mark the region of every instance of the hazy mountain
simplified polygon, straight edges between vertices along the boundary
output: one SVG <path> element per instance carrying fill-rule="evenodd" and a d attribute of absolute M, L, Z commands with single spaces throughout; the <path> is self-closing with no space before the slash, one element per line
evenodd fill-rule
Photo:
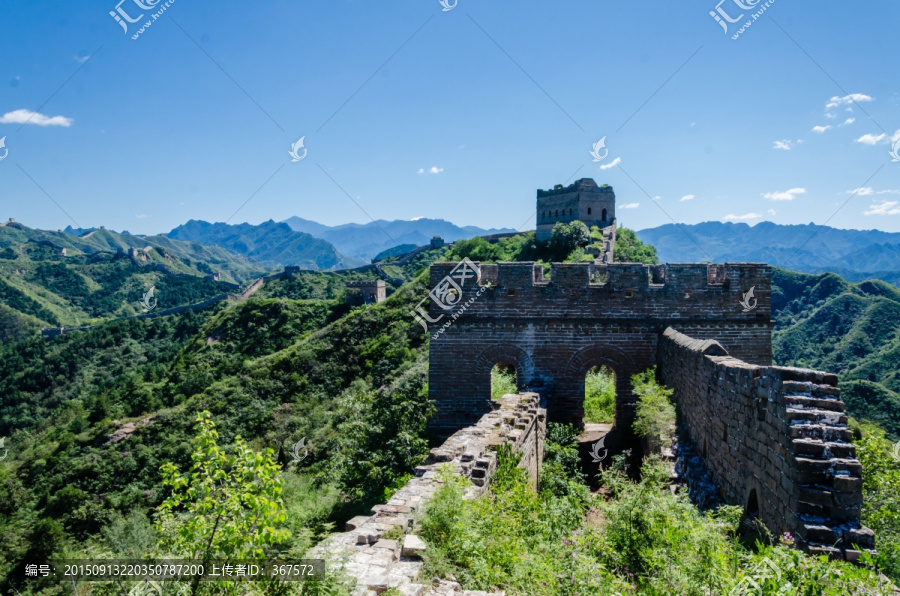
<path fill-rule="evenodd" d="M 291 217 L 284 222 L 294 230 L 306 233 L 329 242 L 341 253 L 368 261 L 383 251 L 401 244 L 412 244 L 419 246 L 429 243 L 433 236 L 439 236 L 448 242 L 485 235 L 516 232 L 512 229 L 484 229 L 473 226 L 461 227 L 445 220 L 424 218 L 410 221 L 402 220 L 387 221 L 383 220 L 366 224 L 357 224 L 353 223 L 336 226 L 328 226 L 297 217 Z"/>
<path fill-rule="evenodd" d="M 711 260 L 715 262 L 764 262 L 802 272 L 817 273 L 829 271 L 837 273 L 852 281 L 875 277 L 896 284 L 900 277 L 900 233 L 891 233 L 875 230 L 847 230 L 815 225 L 781 225 L 770 222 L 763 222 L 754 226 L 741 223 L 706 222 L 693 225 L 669 224 L 636 232 L 640 240 L 655 245 L 661 262 L 694 262 Z"/>
<path fill-rule="evenodd" d="M 170 238 L 194 242 L 204 245 L 220 246 L 271 267 L 298 266 L 305 269 L 324 270 L 332 270 L 356 267 L 366 263 L 356 259 L 345 257 L 330 243 L 303 232 L 293 230 L 289 225 L 270 220 L 258 225 L 246 224 L 232 225 L 191 220 L 166 234 Z"/>

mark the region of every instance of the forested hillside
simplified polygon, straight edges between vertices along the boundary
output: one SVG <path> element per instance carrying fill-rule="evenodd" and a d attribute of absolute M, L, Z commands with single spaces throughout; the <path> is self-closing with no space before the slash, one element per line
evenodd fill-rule
<path fill-rule="evenodd" d="M 834 274 L 811 275 L 792 272 L 776 268 L 773 283 L 773 313 L 777 324 L 773 339 L 774 360 L 779 364 L 819 369 L 834 372 L 839 375 L 843 398 L 851 415 L 881 423 L 892 440 L 900 440 L 900 290 L 882 281 L 874 280 L 851 284 Z"/>
<path fill-rule="evenodd" d="M 77 327 L 113 317 L 144 314 L 140 304 L 145 294 L 153 287 L 156 307 L 162 309 L 194 303 L 237 289 L 238 284 L 266 272 L 258 265 L 222 249 L 175 241 L 164 237 L 140 238 L 97 229 L 80 237 L 65 233 L 35 230 L 16 223 L 0 225 L 0 344 L 7 344 L 33 336 L 43 327 L 58 326 Z M 219 274 L 220 281 L 213 281 L 212 274 Z"/>

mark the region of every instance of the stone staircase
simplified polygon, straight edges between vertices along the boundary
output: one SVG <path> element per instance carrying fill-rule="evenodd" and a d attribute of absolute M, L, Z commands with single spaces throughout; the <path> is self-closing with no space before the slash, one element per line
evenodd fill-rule
<path fill-rule="evenodd" d="M 783 388 L 793 454 L 796 462 L 800 526 L 798 542 L 812 554 L 826 554 L 833 558 L 858 561 L 862 550 L 874 551 L 874 532 L 859 523 L 862 501 L 862 467 L 857 457 L 840 394 L 835 382 L 823 383 L 784 381 Z"/>

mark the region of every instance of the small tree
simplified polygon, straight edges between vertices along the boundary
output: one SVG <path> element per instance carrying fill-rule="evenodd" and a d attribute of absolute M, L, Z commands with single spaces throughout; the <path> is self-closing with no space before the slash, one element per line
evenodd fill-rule
<path fill-rule="evenodd" d="M 267 548 L 276 546 L 289 538 L 290 532 L 279 527 L 287 519 L 281 498 L 282 479 L 271 448 L 261 454 L 249 449 L 240 436 L 236 437 L 234 454 L 226 454 L 217 444 L 218 435 L 209 411 L 197 414 L 198 436 L 189 475 L 181 475 L 174 464 L 166 463 L 161 467 L 164 485 L 171 489 L 171 493 L 157 510 L 156 523 L 160 536 L 160 550 L 165 554 L 198 560 L 263 558 Z"/>
<path fill-rule="evenodd" d="M 577 220 L 570 223 L 559 223 L 555 224 L 552 230 L 550 239 L 548 243 L 549 248 L 555 252 L 560 256 L 566 256 L 571 252 L 577 248 L 587 246 L 591 241 L 590 232 L 587 226 L 582 222 Z"/>

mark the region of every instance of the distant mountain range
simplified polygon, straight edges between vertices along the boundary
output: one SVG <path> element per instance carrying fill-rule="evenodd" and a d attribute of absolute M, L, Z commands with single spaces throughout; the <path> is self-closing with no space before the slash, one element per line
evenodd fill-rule
<path fill-rule="evenodd" d="M 495 229 L 484 229 L 474 226 L 461 227 L 445 220 L 437 219 L 396 220 L 392 221 L 379 220 L 368 224 L 357 224 L 353 223 L 336 226 L 328 226 L 297 217 L 291 217 L 284 222 L 296 231 L 305 233 L 329 242 L 341 253 L 367 262 L 380 253 L 401 244 L 412 244 L 419 246 L 429 243 L 433 236 L 440 236 L 447 242 L 479 236 L 504 233 L 512 233 L 517 231 L 509 228 Z"/>
<path fill-rule="evenodd" d="M 636 232 L 643 242 L 654 245 L 661 262 L 764 262 L 796 271 L 809 273 L 834 272 L 851 281 L 876 278 L 900 286 L 900 233 L 891 233 L 874 230 L 847 230 L 815 225 L 781 225 L 770 222 L 763 222 L 753 226 L 741 223 L 705 222 L 693 225 L 669 224 Z"/>
<path fill-rule="evenodd" d="M 232 225 L 191 220 L 166 234 L 169 238 L 201 244 L 218 246 L 244 256 L 269 267 L 298 266 L 304 269 L 323 270 L 335 270 L 362 266 L 366 261 L 344 256 L 331 243 L 301 231 L 296 231 L 286 224 L 270 220 L 258 225 L 246 224 Z"/>

